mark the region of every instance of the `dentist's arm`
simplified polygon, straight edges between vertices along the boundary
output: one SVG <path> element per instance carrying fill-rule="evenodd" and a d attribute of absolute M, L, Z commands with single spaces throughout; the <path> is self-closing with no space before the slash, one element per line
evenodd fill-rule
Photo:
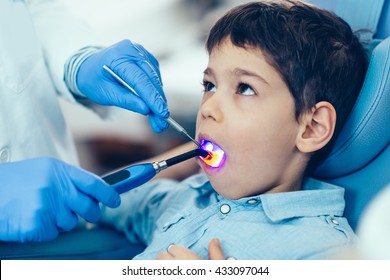
<path fill-rule="evenodd" d="M 17 162 L 0 164 L 0 240 L 21 242 L 32 241 L 45 241 L 55 239 L 59 232 L 70 230 L 77 225 L 77 215 L 90 222 L 97 222 L 101 215 L 99 201 L 109 207 L 118 207 L 121 199 L 116 191 L 109 187 L 98 177 L 90 173 L 52 158 L 39 158 Z"/>

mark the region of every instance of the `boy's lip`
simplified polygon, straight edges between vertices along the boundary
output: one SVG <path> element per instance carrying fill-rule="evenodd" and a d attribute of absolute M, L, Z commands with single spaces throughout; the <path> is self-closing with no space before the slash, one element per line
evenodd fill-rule
<path fill-rule="evenodd" d="M 199 143 L 203 140 L 207 140 L 212 142 L 216 144 L 217 144 L 214 140 L 213 138 L 208 135 L 203 133 L 199 133 L 197 139 L 197 140 Z"/>
<path fill-rule="evenodd" d="M 207 134 L 203 133 L 199 133 L 197 139 L 197 140 L 200 144 L 202 141 L 202 140 L 206 140 L 211 142 L 215 144 L 222 149 L 222 147 L 217 143 L 219 142 L 216 142 L 214 138 L 213 138 Z"/>

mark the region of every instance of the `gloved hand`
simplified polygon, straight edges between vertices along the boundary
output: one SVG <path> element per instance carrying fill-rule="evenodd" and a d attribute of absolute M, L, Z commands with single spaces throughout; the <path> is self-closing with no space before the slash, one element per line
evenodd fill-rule
<path fill-rule="evenodd" d="M 128 40 L 124 40 L 89 56 L 80 66 L 76 78 L 76 83 L 79 90 L 88 98 L 98 104 L 117 106 L 123 108 L 149 116 L 150 123 L 153 130 L 158 133 L 168 127 L 168 123 L 164 120 L 169 116 L 166 99 L 163 91 L 158 61 L 147 51 L 140 45 L 134 44 Z M 120 84 L 103 69 L 103 65 L 107 65 L 112 70 L 131 86 L 137 93 L 140 97 L 136 96 Z"/>
<path fill-rule="evenodd" d="M 76 226 L 78 220 L 77 214 L 90 222 L 96 222 L 100 217 L 99 201 L 110 207 L 117 207 L 120 203 L 120 198 L 117 192 L 108 186 L 97 176 L 55 159 L 47 158 L 34 159 L 10 163 L 0 163 L 0 240 L 21 242 L 30 241 L 45 241 L 55 239 L 59 232 L 70 230 Z"/>

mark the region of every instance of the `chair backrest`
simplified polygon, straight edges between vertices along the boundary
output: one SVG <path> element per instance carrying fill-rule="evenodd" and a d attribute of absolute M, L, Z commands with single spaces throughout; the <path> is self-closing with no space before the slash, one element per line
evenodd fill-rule
<path fill-rule="evenodd" d="M 382 39 L 389 37 L 390 37 L 390 0 L 385 0 L 384 5 L 383 3 L 382 11 L 377 27 L 375 38 Z"/>
<path fill-rule="evenodd" d="M 333 1 L 325 0 L 306 0 L 306 2 L 313 4 L 317 6 L 334 12 L 350 24 L 353 30 L 358 30 L 360 29 L 372 31 L 373 38 L 378 39 L 383 39 L 390 36 L 390 0 L 331 0 Z"/>
<path fill-rule="evenodd" d="M 361 214 L 367 204 L 377 192 L 390 182 L 390 36 L 377 45 L 371 55 L 367 74 L 358 99 L 329 156 L 317 167 L 312 176 L 319 179 L 344 187 L 346 191 L 345 197 L 346 203 L 345 215 L 354 229 L 355 229 Z"/>

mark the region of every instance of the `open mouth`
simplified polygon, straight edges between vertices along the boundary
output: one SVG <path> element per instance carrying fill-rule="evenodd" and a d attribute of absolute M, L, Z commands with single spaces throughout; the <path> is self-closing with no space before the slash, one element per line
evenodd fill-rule
<path fill-rule="evenodd" d="M 211 167 L 216 168 L 221 167 L 225 161 L 226 157 L 225 153 L 221 147 L 220 147 L 216 144 L 208 140 L 203 139 L 202 138 L 200 142 L 201 148 L 201 149 L 205 150 L 210 154 L 206 157 L 199 157 L 205 164 Z"/>

